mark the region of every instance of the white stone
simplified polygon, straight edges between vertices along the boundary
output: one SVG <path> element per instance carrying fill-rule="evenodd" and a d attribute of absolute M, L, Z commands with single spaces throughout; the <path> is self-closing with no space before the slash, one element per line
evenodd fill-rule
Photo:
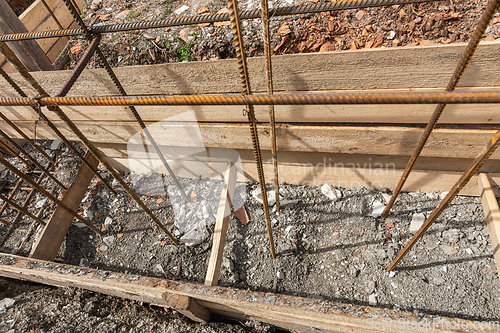
<path fill-rule="evenodd" d="M 413 215 L 409 230 L 409 232 L 415 234 L 421 227 L 425 221 L 426 218 L 424 214 L 422 213 L 418 213 Z"/>
<path fill-rule="evenodd" d="M 83 228 L 88 227 L 87 225 L 81 222 L 74 222 L 71 224 L 79 228 Z"/>
<path fill-rule="evenodd" d="M 458 251 L 457 247 L 453 247 L 445 245 L 440 245 L 441 248 L 445 254 L 450 255 L 456 254 Z"/>
<path fill-rule="evenodd" d="M 184 5 L 182 6 L 176 10 L 175 9 L 175 14 L 178 15 L 179 15 L 189 9 L 189 6 Z"/>
<path fill-rule="evenodd" d="M 12 306 L 15 302 L 15 300 L 10 298 L 5 298 L 0 301 L 0 312 L 4 312 L 5 310 L 6 309 Z"/>
<path fill-rule="evenodd" d="M 321 190 L 323 194 L 331 200 L 335 201 L 339 199 L 342 195 L 341 191 L 337 189 L 332 189 L 332 188 L 329 184 L 325 184 L 321 186 Z"/>
<path fill-rule="evenodd" d="M 104 245 L 102 245 L 99 249 L 100 251 L 104 251 L 103 252 L 108 250 L 108 246 Z"/>
<path fill-rule="evenodd" d="M 50 149 L 52 150 L 56 150 L 60 148 L 62 141 L 60 140 L 56 140 L 52 141 Z"/>
<path fill-rule="evenodd" d="M 390 40 L 394 39 L 396 35 L 395 31 L 390 31 L 388 36 L 387 37 L 388 40 Z"/>
<path fill-rule="evenodd" d="M 445 283 L 445 280 L 441 277 L 434 277 L 433 280 L 433 284 L 437 285 L 437 286 L 441 285 Z"/>
<path fill-rule="evenodd" d="M 251 192 L 252 197 L 261 204 L 263 204 L 263 202 L 261 192 L 261 188 L 262 187 L 258 186 Z M 276 202 L 276 193 L 273 189 L 272 191 L 267 191 L 268 203 L 269 206 L 273 206 Z M 280 199 L 282 199 L 281 196 Z"/>
<path fill-rule="evenodd" d="M 284 277 L 284 273 L 282 271 L 278 271 L 277 273 L 277 277 L 280 279 L 283 279 Z"/>
<path fill-rule="evenodd" d="M 186 245 L 187 246 L 194 246 L 199 244 L 209 237 L 209 234 L 205 227 L 201 227 L 203 228 L 197 228 L 190 231 L 180 238 L 180 241 Z"/>
<path fill-rule="evenodd" d="M 389 202 L 391 197 L 392 196 L 386 193 L 382 193 L 382 196 L 386 203 L 387 205 Z"/>
<path fill-rule="evenodd" d="M 106 217 L 104 222 L 105 226 L 111 225 L 113 221 L 112 218 L 108 217 Z"/>
<path fill-rule="evenodd" d="M 36 208 L 40 208 L 44 206 L 43 205 L 46 203 L 47 199 L 48 198 L 43 198 L 45 199 L 42 199 L 38 201 L 37 200 L 36 207 Z"/>
<path fill-rule="evenodd" d="M 389 274 L 389 278 L 390 276 L 391 278 L 395 276 L 397 274 L 393 271 L 392 270 Z"/>
<path fill-rule="evenodd" d="M 466 250 L 465 248 L 465 252 L 469 255 L 472 255 L 473 253 L 472 249 L 468 248 Z"/>
<path fill-rule="evenodd" d="M 113 242 L 115 237 L 113 236 L 108 236 L 103 238 L 103 242 L 110 246 L 111 246 L 111 245 Z"/>
<path fill-rule="evenodd" d="M 375 306 L 377 305 L 377 301 L 376 294 L 371 294 L 369 297 L 369 305 L 371 306 Z"/>
<path fill-rule="evenodd" d="M 374 201 L 372 205 L 372 212 L 368 215 L 374 217 L 376 217 L 374 218 L 381 216 L 386 206 L 386 205 L 379 201 Z"/>

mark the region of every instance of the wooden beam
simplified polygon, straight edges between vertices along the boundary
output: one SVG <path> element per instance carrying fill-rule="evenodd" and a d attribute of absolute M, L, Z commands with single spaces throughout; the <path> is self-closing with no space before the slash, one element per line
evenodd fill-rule
<path fill-rule="evenodd" d="M 226 236 L 230 218 L 232 202 L 236 184 L 236 177 L 237 175 L 236 168 L 232 163 L 228 163 L 224 175 L 223 183 L 216 219 L 215 227 L 214 231 L 212 248 L 208 267 L 205 280 L 205 286 L 216 286 L 218 283 L 223 255 Z"/>
<path fill-rule="evenodd" d="M 235 289 L 224 287 L 207 287 L 199 284 L 105 271 L 37 260 L 10 255 L 0 254 L 0 276 L 27 280 L 62 287 L 70 286 L 166 307 L 170 304 L 163 298 L 165 293 L 189 297 L 214 314 L 237 320 L 258 320 L 287 330 L 305 332 L 362 332 L 373 331 L 396 332 L 407 332 L 407 327 L 401 328 L 395 324 L 399 322 L 433 323 L 433 317 L 424 313 L 399 311 L 383 308 L 379 308 L 319 300 L 308 298 Z M 440 317 L 440 319 L 450 322 L 449 328 L 460 324 L 474 327 L 471 321 Z M 432 327 L 426 332 L 455 332 L 440 325 Z M 497 327 L 493 327 L 484 329 L 493 333 Z M 388 323 L 392 323 L 391 328 L 387 329 Z"/>
<path fill-rule="evenodd" d="M 490 239 L 493 250 L 493 253 L 498 272 L 500 273 L 500 245 L 499 241 L 500 233 L 500 211 L 499 207 L 498 202 L 492 189 L 486 173 L 480 173 L 478 177 L 479 181 L 479 191 L 481 196 L 483 207 L 490 236 Z"/>
<path fill-rule="evenodd" d="M 39 45 L 33 40 L 27 40 L 23 41 L 9 42 L 9 45 L 27 68 L 31 71 L 49 71 L 54 69 L 51 63 Z M 0 0 L 0 34 L 24 33 L 28 31 L 21 21 L 10 7 L 6 0 Z"/>
<path fill-rule="evenodd" d="M 206 323 L 210 321 L 210 312 L 205 308 L 198 303 L 195 299 L 191 297 L 174 294 L 166 292 L 161 295 L 163 299 L 168 305 L 166 306 L 174 309 L 192 320 L 197 322 Z"/>
<path fill-rule="evenodd" d="M 29 256 L 33 258 L 45 260 L 54 260 L 61 245 L 65 237 L 73 219 L 73 215 L 59 205 L 51 217 L 41 234 L 36 241 L 34 246 Z M 62 199 L 63 202 L 73 210 L 76 211 L 80 205 L 82 199 L 86 192 L 93 175 L 92 171 L 83 163 L 80 169 L 72 184 Z M 88 151 L 85 157 L 92 166 L 97 168 L 98 160 L 91 154 Z"/>
<path fill-rule="evenodd" d="M 423 131 L 421 128 L 402 126 L 346 126 L 342 124 L 325 125 L 291 124 L 277 124 L 276 134 L 278 151 L 329 153 L 389 155 L 396 156 L 410 156 Z M 177 135 L 178 131 L 200 131 L 204 147 L 215 148 L 251 149 L 251 138 L 247 123 L 195 123 L 170 124 L 145 122 L 157 142 L 165 142 L 167 146 L 185 147 L 187 143 Z M 442 128 L 434 130 L 421 154 L 422 157 L 475 158 L 496 131 L 496 129 L 483 130 L 473 129 L 448 129 Z M 108 144 L 126 144 L 142 128 L 134 121 L 95 121 L 90 120 L 74 122 L 90 141 Z M 263 150 L 271 150 L 270 129 L 268 124 L 260 124 L 258 128 L 260 145 Z M 40 122 L 37 127 L 37 139 L 58 139 L 46 124 Z M 78 139 L 61 120 L 53 122 L 70 141 Z M 33 121 L 15 123 L 31 138 L 34 134 Z M 20 136 L 5 124 L 0 122 L 0 128 L 13 138 Z M 500 159 L 500 150 L 491 155 L 491 159 Z"/>

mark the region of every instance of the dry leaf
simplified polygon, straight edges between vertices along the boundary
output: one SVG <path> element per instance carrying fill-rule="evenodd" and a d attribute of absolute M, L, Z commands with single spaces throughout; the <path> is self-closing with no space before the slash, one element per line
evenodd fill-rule
<path fill-rule="evenodd" d="M 161 204 L 163 201 L 163 199 L 162 198 L 158 198 L 156 201 L 157 204 Z"/>
<path fill-rule="evenodd" d="M 119 233 L 117 236 L 117 238 L 120 238 L 124 236 L 124 234 L 123 233 Z"/>
<path fill-rule="evenodd" d="M 192 191 L 190 195 L 192 203 L 193 202 L 197 202 L 197 193 L 194 191 Z"/>
<path fill-rule="evenodd" d="M 281 27 L 279 29 L 277 33 L 279 35 L 283 36 L 287 35 L 291 33 L 291 31 L 289 27 L 286 23 L 283 23 Z"/>

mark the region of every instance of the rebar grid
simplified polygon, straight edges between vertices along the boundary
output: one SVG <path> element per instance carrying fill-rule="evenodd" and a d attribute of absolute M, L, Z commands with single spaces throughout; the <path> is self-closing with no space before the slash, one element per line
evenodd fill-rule
<path fill-rule="evenodd" d="M 343 10 L 360 8 L 375 7 L 398 5 L 439 1 L 437 0 L 362 0 L 358 1 L 348 0 L 343 0 L 330 3 L 307 4 L 295 6 L 280 7 L 272 10 L 273 17 Z M 97 34 L 128 31 L 133 30 L 139 30 L 196 24 L 230 21 L 229 14 L 201 15 L 184 17 L 172 19 L 159 20 L 95 26 L 86 29 L 92 34 Z M 0 41 L 15 41 L 22 40 L 77 36 L 86 34 L 85 29 L 81 28 L 79 29 L 50 30 L 35 32 L 21 33 L 0 35 Z M 257 9 L 240 12 L 240 19 L 256 19 L 261 18 L 261 11 Z"/>

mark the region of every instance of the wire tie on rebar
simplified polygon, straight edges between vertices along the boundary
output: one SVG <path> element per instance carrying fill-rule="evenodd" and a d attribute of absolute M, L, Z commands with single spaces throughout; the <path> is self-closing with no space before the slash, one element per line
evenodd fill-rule
<path fill-rule="evenodd" d="M 249 112 L 247 107 L 245 107 L 242 111 L 243 116 L 247 117 L 245 116 L 250 115 L 253 120 L 255 120 L 256 123 L 260 123 L 259 122 L 256 118 L 255 115 L 254 115 L 250 113 Z"/>

